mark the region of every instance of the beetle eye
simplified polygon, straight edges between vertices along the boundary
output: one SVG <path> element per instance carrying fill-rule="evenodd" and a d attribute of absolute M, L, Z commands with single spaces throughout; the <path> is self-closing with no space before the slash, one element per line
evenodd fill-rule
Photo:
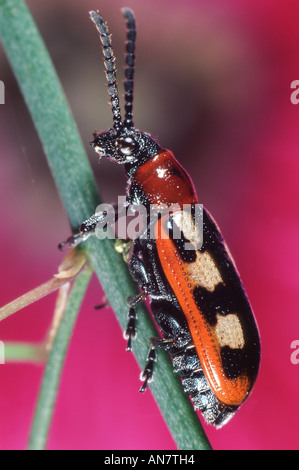
<path fill-rule="evenodd" d="M 116 146 L 118 153 L 123 154 L 121 155 L 127 156 L 131 155 L 137 150 L 138 146 L 137 142 L 132 138 L 132 137 L 128 136 L 127 137 L 123 137 L 119 138 L 116 142 Z"/>

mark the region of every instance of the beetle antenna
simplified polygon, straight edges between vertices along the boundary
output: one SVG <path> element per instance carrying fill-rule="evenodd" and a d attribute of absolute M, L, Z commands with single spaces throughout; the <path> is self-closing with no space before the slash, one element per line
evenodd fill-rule
<path fill-rule="evenodd" d="M 105 64 L 107 82 L 113 116 L 113 126 L 116 132 L 120 131 L 122 127 L 121 113 L 120 111 L 119 98 L 117 86 L 116 75 L 115 59 L 111 43 L 111 37 L 108 30 L 108 26 L 101 16 L 98 11 L 91 11 L 90 16 L 92 20 L 95 24 L 100 36 L 102 47 L 104 59 L 104 66 Z"/>
<path fill-rule="evenodd" d="M 127 30 L 126 54 L 125 59 L 126 64 L 125 73 L 125 80 L 124 84 L 125 96 L 125 118 L 123 123 L 125 128 L 129 129 L 134 127 L 133 118 L 133 104 L 134 82 L 135 60 L 135 53 L 136 31 L 136 25 L 134 15 L 132 11 L 125 7 L 122 11 L 126 20 Z"/>

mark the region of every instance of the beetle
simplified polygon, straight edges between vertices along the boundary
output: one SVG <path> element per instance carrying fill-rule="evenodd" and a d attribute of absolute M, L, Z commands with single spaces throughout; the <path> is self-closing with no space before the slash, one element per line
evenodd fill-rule
<path fill-rule="evenodd" d="M 131 10 L 126 8 L 123 13 L 126 20 L 127 30 L 125 79 L 124 83 L 125 115 L 122 120 L 116 78 L 115 60 L 107 25 L 98 11 L 91 11 L 90 15 L 100 35 L 113 118 L 113 127 L 106 132 L 94 133 L 94 140 L 90 143 L 98 155 L 123 165 L 127 180 L 126 204 L 142 204 L 148 211 L 152 205 L 169 208 L 176 203 L 176 208 L 171 211 L 162 211 L 154 224 L 149 222 L 143 235 L 134 239 L 128 263 L 130 272 L 140 289 L 140 293 L 128 299 L 128 323 L 125 335 L 128 341 L 127 349 L 131 351 L 132 341 L 136 334 L 136 306 L 148 296 L 152 314 L 160 328 L 161 337 L 149 339 L 150 348 L 145 369 L 142 374 L 143 385 L 140 390 L 144 391 L 152 379 L 157 348 L 163 348 L 171 356 L 174 372 L 180 376 L 185 391 L 191 398 L 195 409 L 199 409 L 207 422 L 219 428 L 229 421 L 250 393 L 257 377 L 260 360 L 260 338 L 254 315 L 235 264 L 217 225 L 204 207 L 200 216 L 200 231 L 196 222 L 197 194 L 191 178 L 169 150 L 165 149 L 149 134 L 136 129 L 133 122 L 133 102 L 135 59 L 136 27 L 134 16 Z M 106 213 L 94 215 L 82 223 L 79 232 L 60 245 L 68 244 L 73 246 L 95 233 L 97 223 L 104 220 Z M 178 228 L 180 236 L 174 236 Z M 186 242 L 193 248 L 186 248 Z"/>

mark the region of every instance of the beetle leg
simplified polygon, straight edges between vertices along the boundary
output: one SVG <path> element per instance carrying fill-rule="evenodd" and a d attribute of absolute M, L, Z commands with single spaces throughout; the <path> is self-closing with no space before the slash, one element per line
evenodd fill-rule
<path fill-rule="evenodd" d="M 148 361 L 143 372 L 141 373 L 140 378 L 140 379 L 144 381 L 139 391 L 143 393 L 146 390 L 148 382 L 152 380 L 153 371 L 154 367 L 154 362 L 156 362 L 156 349 L 153 345 L 153 347 L 151 347 L 149 352 L 148 354 L 147 361 Z"/>
<path fill-rule="evenodd" d="M 128 340 L 126 350 L 131 352 L 132 348 L 132 339 L 135 339 L 136 335 L 136 317 L 137 319 L 136 311 L 134 307 L 129 308 L 127 328 L 124 333 L 124 338 Z"/>
<path fill-rule="evenodd" d="M 66 245 L 73 247 L 77 246 L 80 243 L 84 241 L 92 235 L 95 235 L 97 227 L 105 221 L 106 217 L 110 214 L 107 210 L 97 212 L 87 219 L 83 221 L 79 229 L 78 233 L 72 235 L 58 245 L 58 248 L 61 249 Z M 118 212 L 119 206 L 116 204 L 112 205 L 113 210 L 114 220 L 116 222 L 121 214 Z"/>
<path fill-rule="evenodd" d="M 129 305 L 128 322 L 127 327 L 124 333 L 124 338 L 128 340 L 126 351 L 131 351 L 132 349 L 132 341 L 136 336 L 136 321 L 137 317 L 136 312 L 136 307 L 139 303 L 145 299 L 147 294 L 144 292 L 128 297 L 127 301 L 128 307 Z"/>
<path fill-rule="evenodd" d="M 147 363 L 143 371 L 140 376 L 140 380 L 144 381 L 139 391 L 143 393 L 146 389 L 148 384 L 152 380 L 153 376 L 154 364 L 157 360 L 156 349 L 159 347 L 167 351 L 169 348 L 177 343 L 177 340 L 175 338 L 171 338 L 151 337 L 149 341 L 150 348 L 147 359 Z"/>
<path fill-rule="evenodd" d="M 139 254 L 139 250 L 136 244 L 134 244 L 132 253 L 130 258 L 129 265 L 129 269 L 133 277 L 137 283 L 140 287 L 142 291 L 141 293 L 128 297 L 127 302 L 128 307 L 129 305 L 128 322 L 127 327 L 124 333 L 124 337 L 128 340 L 127 351 L 131 351 L 132 347 L 132 341 L 130 341 L 136 337 L 136 321 L 137 317 L 136 312 L 136 306 L 142 301 L 146 298 L 150 282 L 147 271 L 142 260 L 138 255 Z"/>
<path fill-rule="evenodd" d="M 94 235 L 98 223 L 102 223 L 108 214 L 104 212 L 100 212 L 93 215 L 89 218 L 84 221 L 81 225 L 78 232 L 72 235 L 58 245 L 58 248 L 61 249 L 66 245 L 73 247 L 77 246 L 80 243 L 86 240 L 89 236 Z"/>
<path fill-rule="evenodd" d="M 134 244 L 129 264 L 129 269 L 132 276 L 143 292 L 147 292 L 151 286 L 151 281 L 149 273 L 145 265 L 143 260 L 139 257 L 139 251 Z"/>

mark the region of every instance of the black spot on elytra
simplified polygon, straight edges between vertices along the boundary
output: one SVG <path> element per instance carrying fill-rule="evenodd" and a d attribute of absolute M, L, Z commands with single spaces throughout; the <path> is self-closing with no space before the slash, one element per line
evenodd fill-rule
<path fill-rule="evenodd" d="M 221 355 L 223 368 L 226 376 L 231 379 L 236 378 L 243 372 L 247 370 L 247 357 L 243 349 L 233 349 L 228 346 L 221 347 Z"/>
<path fill-rule="evenodd" d="M 182 260 L 183 261 L 187 263 L 191 263 L 196 261 L 196 251 L 192 249 L 185 249 L 186 243 L 190 243 L 190 241 L 183 236 L 182 237 L 181 239 L 173 240 L 175 246 Z"/>
<path fill-rule="evenodd" d="M 194 288 L 193 293 L 193 297 L 196 304 L 200 311 L 207 321 L 211 326 L 215 326 L 217 322 L 216 314 L 219 313 L 225 315 L 233 311 L 233 299 L 230 297 L 228 289 L 224 285 L 223 283 L 219 283 L 216 287 L 214 291 L 211 292 L 204 288 L 198 285 Z"/>

